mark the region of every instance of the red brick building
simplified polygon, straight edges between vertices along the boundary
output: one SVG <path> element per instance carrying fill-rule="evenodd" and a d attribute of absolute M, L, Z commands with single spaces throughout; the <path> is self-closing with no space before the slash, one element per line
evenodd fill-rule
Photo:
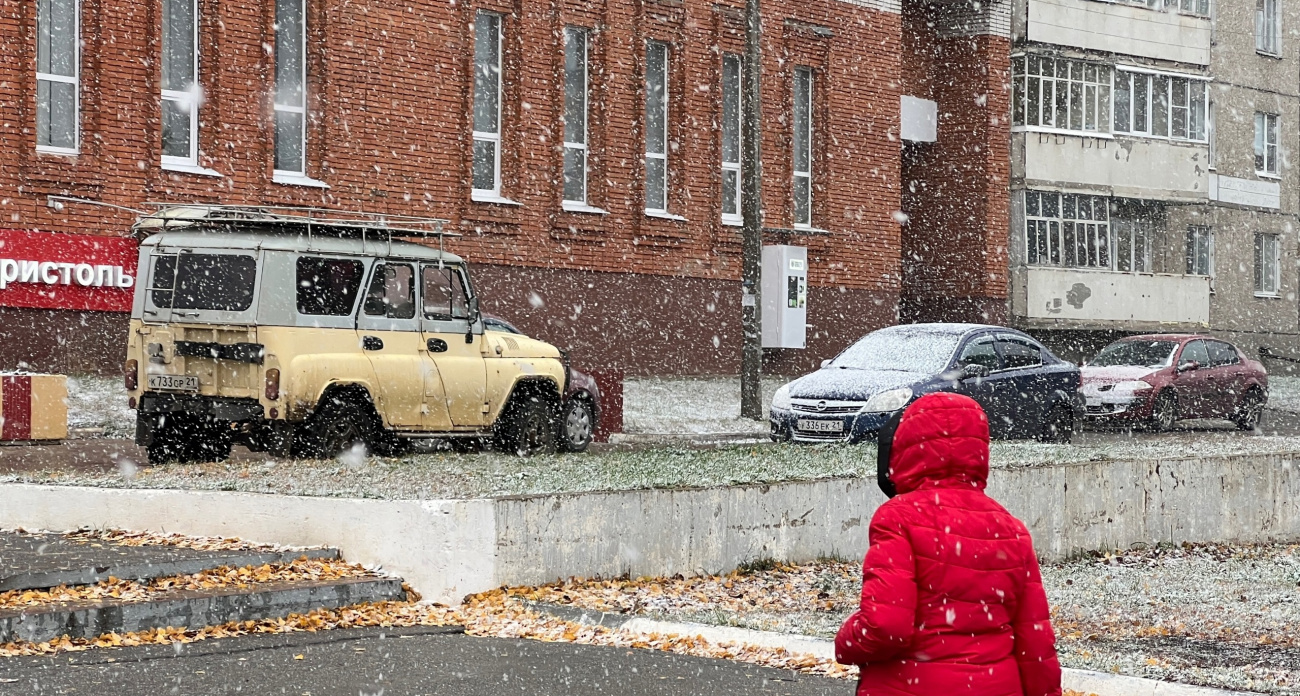
<path fill-rule="evenodd" d="M 128 211 L 82 205 L 50 206 L 48 195 L 74 196 L 135 209 L 155 201 L 307 205 L 448 218 L 462 237 L 447 244 L 474 264 L 484 308 L 572 351 L 580 364 L 647 373 L 730 373 L 739 369 L 740 229 L 732 215 L 737 166 L 739 56 L 744 50 L 743 2 L 695 0 L 388 2 L 381 0 L 0 0 L 0 229 L 123 236 L 133 217 Z M 763 164 L 767 241 L 809 248 L 808 348 L 770 353 L 770 369 L 791 371 L 815 364 L 866 331 L 897 321 L 901 295 L 907 317 L 997 318 L 1006 296 L 1008 47 L 998 2 L 980 9 L 889 0 L 766 0 L 763 4 Z M 14 307 L 0 289 L 0 369 L 22 362 L 50 370 L 113 369 L 121 350 L 126 315 L 71 307 Z M 936 142 L 904 144 L 899 103 L 904 94 L 938 102 Z"/>

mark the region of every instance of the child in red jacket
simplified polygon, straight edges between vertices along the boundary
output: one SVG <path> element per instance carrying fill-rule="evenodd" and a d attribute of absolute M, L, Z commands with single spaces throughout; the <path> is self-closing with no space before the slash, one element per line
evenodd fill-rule
<path fill-rule="evenodd" d="M 882 434 L 888 471 L 881 488 L 894 487 L 898 494 L 879 508 L 871 521 L 860 608 L 842 626 L 836 638 L 836 660 L 862 668 L 857 696 L 899 696 L 907 694 L 934 696 L 1060 696 L 1061 676 L 1045 593 L 1030 535 L 1022 523 L 984 493 L 988 470 L 989 431 L 986 414 L 974 400 L 961 395 L 939 392 L 921 397 L 904 411 L 891 442 Z"/>

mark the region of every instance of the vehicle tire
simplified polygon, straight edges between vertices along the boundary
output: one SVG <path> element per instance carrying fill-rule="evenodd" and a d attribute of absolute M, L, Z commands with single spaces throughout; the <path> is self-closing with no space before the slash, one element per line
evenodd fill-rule
<path fill-rule="evenodd" d="M 1238 429 L 1245 431 L 1252 431 L 1258 427 L 1261 419 L 1265 401 L 1263 396 L 1258 389 L 1250 389 L 1243 396 L 1233 414 L 1231 419 Z"/>
<path fill-rule="evenodd" d="M 1072 440 L 1076 427 L 1074 411 L 1067 405 L 1059 404 L 1053 407 L 1042 427 L 1038 440 L 1045 443 L 1068 444 Z"/>
<path fill-rule="evenodd" d="M 192 462 L 220 462 L 229 458 L 233 442 L 232 432 L 228 423 L 203 420 L 194 424 L 185 438 L 185 460 Z"/>
<path fill-rule="evenodd" d="M 325 396 L 318 409 L 302 428 L 294 448 L 296 456 L 322 458 L 334 458 L 350 450 L 359 443 L 369 452 L 373 450 L 382 433 L 382 429 L 378 416 L 370 404 L 360 404 L 358 398 L 345 394 Z"/>
<path fill-rule="evenodd" d="M 594 438 L 595 426 L 593 409 L 584 399 L 570 399 L 561 412 L 560 425 L 559 449 L 564 452 L 579 453 L 586 450 Z"/>
<path fill-rule="evenodd" d="M 1179 419 L 1177 398 L 1171 389 L 1166 389 L 1156 396 L 1150 423 L 1151 429 L 1156 432 L 1167 432 L 1173 429 Z"/>
<path fill-rule="evenodd" d="M 507 405 L 497 424 L 496 445 L 500 451 L 513 453 L 523 457 L 554 452 L 556 445 L 556 422 L 551 404 L 536 394 L 515 394 Z"/>
<path fill-rule="evenodd" d="M 191 449 L 187 444 L 190 434 L 185 426 L 184 417 L 169 414 L 162 417 L 162 422 L 154 428 L 150 442 L 147 447 L 148 463 L 153 466 L 163 465 L 169 462 L 184 463 L 188 461 Z"/>

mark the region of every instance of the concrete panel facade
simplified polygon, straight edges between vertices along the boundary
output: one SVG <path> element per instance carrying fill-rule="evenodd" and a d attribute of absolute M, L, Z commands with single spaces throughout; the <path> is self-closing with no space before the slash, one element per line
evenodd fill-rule
<path fill-rule="evenodd" d="M 1205 144 L 1117 136 L 1113 139 L 1078 135 L 1038 132 L 1024 132 L 1013 135 L 1013 159 L 1023 163 L 1023 181 L 1028 188 L 1056 190 L 1087 191 L 1123 197 L 1153 200 L 1196 200 L 1208 197 L 1209 147 Z"/>
<path fill-rule="evenodd" d="M 1212 32 L 1210 19 L 1167 12 L 1153 11 L 1143 6 L 1132 6 L 1094 0 L 1034 0 L 1028 4 L 1027 39 L 1032 41 L 1197 65 L 1209 65 Z"/>
<path fill-rule="evenodd" d="M 1173 324 L 1196 328 L 1208 326 L 1210 319 L 1210 278 L 1203 276 L 1163 274 L 1137 274 L 1081 269 L 1030 266 L 1017 269 L 1017 285 L 1023 285 L 1025 293 L 1017 296 L 1017 303 L 1023 300 L 1024 305 L 1013 307 L 1017 315 L 1032 319 L 1067 320 L 1078 323 L 1129 322 L 1136 324 Z"/>

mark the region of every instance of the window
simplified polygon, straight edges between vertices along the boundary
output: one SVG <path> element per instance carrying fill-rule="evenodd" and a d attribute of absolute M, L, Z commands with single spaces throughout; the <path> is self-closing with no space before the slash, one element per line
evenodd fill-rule
<path fill-rule="evenodd" d="M 1255 23 L 1256 43 L 1257 52 L 1273 55 L 1281 55 L 1280 42 L 1280 18 L 1279 5 L 1282 0 L 1256 0 L 1256 19 Z"/>
<path fill-rule="evenodd" d="M 1209 362 L 1209 355 L 1204 341 L 1200 340 L 1196 340 L 1189 343 L 1185 346 L 1180 357 L 1179 363 L 1195 362 L 1200 366 L 1207 366 Z"/>
<path fill-rule="evenodd" d="M 455 267 L 446 266 L 441 268 L 426 265 L 423 269 L 423 312 L 425 318 L 445 321 L 468 318 L 468 301 L 462 275 Z"/>
<path fill-rule="evenodd" d="M 275 171 L 300 176 L 305 176 L 306 122 L 306 39 L 305 0 L 276 0 L 275 45 Z"/>
<path fill-rule="evenodd" d="M 667 44 L 656 41 L 648 41 L 646 49 L 645 101 L 645 130 L 646 137 L 645 160 L 646 175 L 645 194 L 645 208 L 647 212 L 667 212 L 668 202 L 668 166 L 667 162 L 669 109 L 668 79 L 669 73 L 669 49 Z"/>
<path fill-rule="evenodd" d="M 1038 346 L 1023 338 L 1011 335 L 998 335 L 998 346 L 1001 352 L 1006 369 L 1018 369 L 1041 366 L 1043 362 L 1041 350 Z"/>
<path fill-rule="evenodd" d="M 794 195 L 794 225 L 798 227 L 812 227 L 812 196 L 813 92 L 814 84 L 812 68 L 796 67 L 794 77 L 793 143 Z"/>
<path fill-rule="evenodd" d="M 1277 176 L 1278 172 L 1278 115 L 1256 112 L 1255 117 L 1255 132 L 1254 147 L 1255 167 L 1257 174 Z"/>
<path fill-rule="evenodd" d="M 75 153 L 79 146 L 79 0 L 37 0 L 37 94 L 36 125 L 38 150 L 63 153 Z"/>
<path fill-rule="evenodd" d="M 412 319 L 415 315 L 415 303 L 414 272 L 412 266 L 405 264 L 377 264 L 365 301 L 364 313 L 369 316 L 377 316 L 392 319 Z"/>
<path fill-rule="evenodd" d="M 1255 239 L 1255 291 L 1257 295 L 1277 295 L 1280 288 L 1280 249 L 1279 238 L 1277 234 L 1256 234 Z"/>
<path fill-rule="evenodd" d="M 1146 273 L 1152 272 L 1150 257 L 1150 242 L 1154 232 L 1151 220 L 1125 220 L 1113 219 L 1115 270 L 1123 272 Z"/>
<path fill-rule="evenodd" d="M 721 126 L 722 146 L 722 222 L 729 224 L 741 224 L 741 140 L 742 118 L 741 76 L 742 64 L 740 56 L 733 54 L 724 54 L 722 64 L 722 122 Z"/>
<path fill-rule="evenodd" d="M 1192 226 L 1187 229 L 1186 254 L 1186 274 L 1195 275 L 1209 276 L 1213 275 L 1213 236 L 1211 228 L 1204 226 Z"/>
<path fill-rule="evenodd" d="M 588 101 L 588 60 L 587 29 L 569 26 L 565 28 L 565 60 L 563 197 L 566 202 L 587 203 L 587 173 L 588 154 L 587 131 Z"/>
<path fill-rule="evenodd" d="M 1034 55 L 1016 57 L 1013 61 L 1014 79 L 1014 125 L 1049 128 L 1083 132 L 1109 132 L 1111 117 L 1111 67 L 1103 65 Z"/>
<path fill-rule="evenodd" d="M 163 0 L 162 71 L 162 98 L 161 105 L 162 127 L 162 163 L 197 166 L 198 148 L 198 112 L 201 95 L 198 83 L 197 0 Z"/>
<path fill-rule="evenodd" d="M 1097 196 L 1030 191 L 1025 191 L 1026 230 L 1026 257 L 1029 265 L 1041 265 L 1111 269 L 1109 210 L 1107 198 Z"/>
<path fill-rule="evenodd" d="M 983 366 L 991 371 L 1000 369 L 1001 363 L 995 348 L 995 339 L 991 336 L 984 336 L 972 340 L 963 348 L 958 364 L 963 367 L 974 364 Z"/>
<path fill-rule="evenodd" d="M 1224 342 L 1211 340 L 1205 342 L 1209 359 L 1209 366 L 1216 367 L 1236 364 L 1240 362 L 1240 357 L 1236 349 L 1232 346 Z"/>
<path fill-rule="evenodd" d="M 154 307 L 187 310 L 242 311 L 250 309 L 254 297 L 257 262 L 254 256 L 230 254 L 182 254 L 156 256 L 151 281 L 151 300 Z"/>
<path fill-rule="evenodd" d="M 296 261 L 297 313 L 309 315 L 350 316 L 363 278 L 364 266 L 360 261 L 353 260 L 303 256 Z"/>
<path fill-rule="evenodd" d="M 1177 4 L 1182 13 L 1208 17 L 1210 13 L 1210 0 L 1181 0 Z M 1169 6 L 1175 5 L 1174 0 L 1169 0 Z"/>
<path fill-rule="evenodd" d="M 472 191 L 485 193 L 492 197 L 499 197 L 501 190 L 501 155 L 500 151 L 502 46 L 501 15 L 481 11 L 476 14 L 475 23 L 474 85 L 473 100 L 473 155 Z"/>
<path fill-rule="evenodd" d="M 1167 75 L 1121 70 L 1115 72 L 1114 107 L 1114 132 L 1203 142 L 1207 140 L 1208 101 L 1206 84 L 1203 80 Z"/>

